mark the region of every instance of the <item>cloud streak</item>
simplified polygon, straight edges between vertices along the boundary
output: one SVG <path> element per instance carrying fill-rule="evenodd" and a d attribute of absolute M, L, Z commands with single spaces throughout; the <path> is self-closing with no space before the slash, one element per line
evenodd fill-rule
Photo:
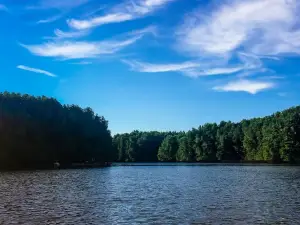
<path fill-rule="evenodd" d="M 85 30 L 81 31 L 73 31 L 65 32 L 59 29 L 55 29 L 54 31 L 55 37 L 52 38 L 55 39 L 64 39 L 79 38 L 85 36 L 89 34 L 89 32 Z"/>
<path fill-rule="evenodd" d="M 135 71 L 147 73 L 152 73 L 175 72 L 180 72 L 187 76 L 192 77 L 210 76 L 215 75 L 226 75 L 236 73 L 240 71 L 245 69 L 246 68 L 242 65 L 228 68 L 222 68 L 222 67 L 211 69 L 204 64 L 200 62 L 197 62 L 189 61 L 181 63 L 173 64 L 155 64 L 142 62 L 134 60 L 122 60 L 122 62 L 130 66 L 131 69 Z"/>
<path fill-rule="evenodd" d="M 72 19 L 67 21 L 68 25 L 71 27 L 79 30 L 92 28 L 98 26 L 105 25 L 103 24 L 117 23 L 132 20 L 133 18 L 134 17 L 130 14 L 122 13 L 116 13 L 114 14 L 110 14 L 99 17 L 96 17 L 89 20 L 78 20 Z"/>
<path fill-rule="evenodd" d="M 243 66 L 238 66 L 234 67 L 226 67 L 222 68 L 204 69 L 198 68 L 190 70 L 187 70 L 183 72 L 188 76 L 193 77 L 209 76 L 220 75 L 227 75 L 234 74 L 241 71 L 245 69 Z"/>
<path fill-rule="evenodd" d="M 62 17 L 62 14 L 58 15 L 57 15 L 44 19 L 40 19 L 42 20 L 37 21 L 37 24 L 43 24 L 50 23 L 54 22 L 58 20 Z"/>
<path fill-rule="evenodd" d="M 246 80 L 240 80 L 236 81 L 233 81 L 221 86 L 217 86 L 213 88 L 213 90 L 227 92 L 246 92 L 252 94 L 256 94 L 259 92 L 269 89 L 273 88 L 275 85 L 274 83 L 266 81 L 262 81 Z"/>
<path fill-rule="evenodd" d="M 56 75 L 52 73 L 45 70 L 43 70 L 39 69 L 26 66 L 22 65 L 18 65 L 17 68 L 19 69 L 28 71 L 36 73 L 43 74 L 47 76 L 54 77 L 56 77 Z"/>
<path fill-rule="evenodd" d="M 82 61 L 78 62 L 74 62 L 71 64 L 78 65 L 88 65 L 92 64 L 92 62 L 86 61 Z"/>
<path fill-rule="evenodd" d="M 95 58 L 101 55 L 107 55 L 115 53 L 130 45 L 134 43 L 142 37 L 142 35 L 137 36 L 122 40 L 110 40 L 97 42 L 79 41 L 61 41 L 47 42 L 42 44 L 34 45 L 27 45 L 21 44 L 21 46 L 25 48 L 35 55 L 45 57 L 52 57 L 62 59 L 74 59 Z"/>
<path fill-rule="evenodd" d="M 112 55 L 119 52 L 129 46 L 132 45 L 142 38 L 147 34 L 153 34 L 155 28 L 151 26 L 140 30 L 133 31 L 119 35 L 111 39 L 100 41 L 76 41 L 72 39 L 86 35 L 89 32 L 85 30 L 81 31 L 64 32 L 58 29 L 55 30 L 56 37 L 45 37 L 48 39 L 53 39 L 52 41 L 48 41 L 40 44 L 32 45 L 25 44 L 21 43 L 20 45 L 25 48 L 33 54 L 38 56 L 47 57 L 51 57 L 64 60 L 73 59 L 79 59 L 96 58 L 102 56 Z"/>
<path fill-rule="evenodd" d="M 199 64 L 191 62 L 186 62 L 178 64 L 156 64 L 146 63 L 137 61 L 121 60 L 125 63 L 131 67 L 131 69 L 140 72 L 151 73 L 170 72 L 182 72 L 188 69 L 195 68 L 199 66 Z"/>
<path fill-rule="evenodd" d="M 67 20 L 68 25 L 73 28 L 81 30 L 84 29 L 88 29 L 106 24 L 117 23 L 133 20 L 143 17 L 153 12 L 159 8 L 170 2 L 175 0 L 130 0 L 132 1 L 127 1 L 120 4 L 112 8 L 107 14 L 100 16 L 84 20 L 80 20 L 74 19 Z"/>

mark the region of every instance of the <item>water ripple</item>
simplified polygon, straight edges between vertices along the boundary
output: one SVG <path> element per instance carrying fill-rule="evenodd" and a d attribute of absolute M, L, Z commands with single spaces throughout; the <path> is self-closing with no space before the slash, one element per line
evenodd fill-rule
<path fill-rule="evenodd" d="M 0 224 L 22 224 L 26 225 L 43 224 L 139 224 L 231 224 L 297 224 L 300 219 L 300 167 L 252 166 L 216 166 L 200 167 L 170 166 L 166 167 L 142 166 L 140 167 L 114 167 L 102 169 L 84 170 L 68 170 L 25 172 L 14 172 L 0 173 Z"/>

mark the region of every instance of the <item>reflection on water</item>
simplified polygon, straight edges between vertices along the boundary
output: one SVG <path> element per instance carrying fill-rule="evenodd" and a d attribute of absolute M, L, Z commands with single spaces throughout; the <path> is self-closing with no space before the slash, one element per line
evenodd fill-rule
<path fill-rule="evenodd" d="M 113 167 L 104 169 L 27 172 L 0 173 L 0 224 L 131 224 L 283 224 L 298 224 L 300 220 L 300 167 L 252 166 L 174 166 L 138 166 L 132 167 Z"/>

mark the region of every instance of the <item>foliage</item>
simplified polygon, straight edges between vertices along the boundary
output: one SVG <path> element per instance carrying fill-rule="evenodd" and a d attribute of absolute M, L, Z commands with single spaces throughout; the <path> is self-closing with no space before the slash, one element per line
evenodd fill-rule
<path fill-rule="evenodd" d="M 158 160 L 163 161 L 168 161 L 173 162 L 171 161 L 176 161 L 176 155 L 178 147 L 178 141 L 176 136 L 168 135 L 163 141 L 160 147 L 159 146 L 158 155 Z"/>
<path fill-rule="evenodd" d="M 112 138 L 108 127 L 108 123 L 105 118 L 97 115 L 89 108 L 83 109 L 74 105 L 62 105 L 56 100 L 52 98 L 40 97 L 5 92 L 0 94 L 0 169 L 46 168 L 52 167 L 54 161 L 58 161 L 62 164 L 69 164 L 75 162 L 92 161 L 101 162 L 113 160 L 115 157 L 112 148 Z"/>
<path fill-rule="evenodd" d="M 238 123 L 228 122 L 223 121 L 218 124 L 214 123 L 207 123 L 197 129 L 194 128 L 187 132 L 143 132 L 137 131 L 127 134 L 119 134 L 114 137 L 114 141 L 119 155 L 118 160 L 121 161 L 177 161 L 192 162 L 197 161 L 201 162 L 230 161 L 258 161 L 281 162 L 300 162 L 300 107 L 296 107 L 262 118 L 257 118 L 249 120 L 244 120 Z"/>
<path fill-rule="evenodd" d="M 95 114 L 91 108 L 83 109 L 75 105 L 63 105 L 53 98 L 41 97 L 4 92 L 0 94 L 0 169 L 47 168 L 52 167 L 54 160 L 66 165 L 76 162 L 92 161 L 99 162 L 113 161 L 128 162 L 143 162 L 170 161 L 190 162 L 241 161 L 263 161 L 300 163 L 300 107 L 296 107 L 262 118 L 257 118 L 236 123 L 230 122 L 208 123 L 186 132 L 163 132 L 153 131 L 149 132 L 135 131 L 123 134 L 117 134 L 112 138 L 105 118 Z"/>

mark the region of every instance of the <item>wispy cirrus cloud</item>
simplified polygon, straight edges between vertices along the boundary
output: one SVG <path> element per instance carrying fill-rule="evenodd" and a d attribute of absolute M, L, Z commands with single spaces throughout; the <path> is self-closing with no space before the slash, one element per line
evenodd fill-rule
<path fill-rule="evenodd" d="M 79 65 L 88 65 L 92 64 L 92 62 L 86 61 L 81 61 L 77 62 L 74 62 L 70 64 Z"/>
<path fill-rule="evenodd" d="M 95 42 L 83 41 L 59 41 L 47 42 L 42 44 L 34 45 L 28 45 L 20 44 L 25 48 L 35 55 L 45 57 L 52 57 L 62 59 L 74 59 L 95 58 L 101 55 L 107 55 L 115 53 L 134 43 L 142 37 L 142 35 L 138 36 L 132 37 L 127 39 L 119 40 L 111 40 Z"/>
<path fill-rule="evenodd" d="M 102 56 L 115 55 L 115 53 L 118 53 L 125 48 L 135 43 L 146 35 L 148 34 L 152 34 L 152 29 L 143 28 L 144 29 L 133 31 L 119 35 L 113 38 L 107 40 L 97 41 L 76 41 L 71 38 L 75 37 L 76 32 L 72 33 L 63 32 L 59 30 L 56 30 L 55 33 L 57 37 L 50 41 L 45 42 L 40 44 L 31 45 L 20 43 L 20 45 L 28 50 L 33 54 L 38 56 L 47 57 L 51 57 L 60 59 L 64 60 L 73 59 L 79 59 L 96 58 Z M 71 40 L 64 40 L 68 38 Z M 87 32 L 86 30 L 81 32 Z"/>
<path fill-rule="evenodd" d="M 258 74 L 263 74 L 267 71 L 271 71 L 263 65 L 265 60 L 273 60 L 278 61 L 283 57 L 300 54 L 300 33 L 299 12 L 300 2 L 296 0 L 246 0 L 242 1 L 236 0 L 231 1 L 225 1 L 211 7 L 198 9 L 193 12 L 186 15 L 183 22 L 178 28 L 176 33 L 177 45 L 177 50 L 194 58 L 199 58 L 199 62 L 212 60 L 207 73 L 212 74 L 220 72 L 219 66 L 212 61 L 222 58 L 226 58 L 228 62 L 223 64 L 222 73 L 242 72 L 236 75 L 241 78 L 237 81 L 230 82 L 222 86 L 215 87 L 214 90 L 223 91 L 245 91 L 249 93 L 254 94 L 260 91 L 274 87 L 274 83 L 269 81 L 256 79 L 247 80 L 242 77 Z M 192 75 L 205 75 L 207 72 L 200 72 L 192 70 Z M 242 67 L 232 67 L 232 61 L 236 62 L 243 65 Z M 277 76 L 274 70 L 272 75 Z"/>
<path fill-rule="evenodd" d="M 232 67 L 214 68 L 210 69 L 208 68 L 204 69 L 198 68 L 190 70 L 187 70 L 183 72 L 188 76 L 193 77 L 209 76 L 220 75 L 227 75 L 234 74 L 241 71 L 245 69 L 245 67 L 241 66 L 235 66 L 237 67 L 230 66 Z"/>
<path fill-rule="evenodd" d="M 61 14 L 57 15 L 55 15 L 51 17 L 44 19 L 39 20 L 35 23 L 40 24 L 42 24 L 51 23 L 56 21 L 60 19 L 60 17 L 61 19 L 63 15 Z"/>
<path fill-rule="evenodd" d="M 198 62 L 189 61 L 181 63 L 173 64 L 155 64 L 142 62 L 134 60 L 123 60 L 121 61 L 130 66 L 132 70 L 140 72 L 151 73 L 175 72 L 180 72 L 187 76 L 193 77 L 208 76 L 217 75 L 221 75 L 234 74 L 246 68 L 242 65 L 233 67 L 227 68 L 226 67 L 222 68 L 222 67 L 211 69 L 206 65 L 204 63 Z"/>
<path fill-rule="evenodd" d="M 36 68 L 26 66 L 22 65 L 18 65 L 17 68 L 19 69 L 28 71 L 36 73 L 43 74 L 47 76 L 54 77 L 56 77 L 56 75 L 48 71 Z"/>
<path fill-rule="evenodd" d="M 134 17 L 130 14 L 122 13 L 116 13 L 114 14 L 110 14 L 99 17 L 96 17 L 89 20 L 78 20 L 72 19 L 67 21 L 68 25 L 73 28 L 78 29 L 87 29 L 98 26 L 111 23 L 117 23 L 126 21 L 134 19 L 132 18 Z"/>
<path fill-rule="evenodd" d="M 169 72 L 182 72 L 188 69 L 190 69 L 198 67 L 200 65 L 197 63 L 191 62 L 187 62 L 176 64 L 156 64 L 146 63 L 138 61 L 132 60 L 133 61 L 127 60 L 121 60 L 132 68 L 130 69 L 140 72 L 150 73 Z"/>
<path fill-rule="evenodd" d="M 59 29 L 55 29 L 54 31 L 54 35 L 56 36 L 52 37 L 46 37 L 46 39 L 71 39 L 83 37 L 89 34 L 88 30 L 72 31 L 70 31 L 66 32 Z"/>
<path fill-rule="evenodd" d="M 125 63 L 130 66 L 132 70 L 140 72 L 152 73 L 173 72 L 180 72 L 187 76 L 196 78 L 197 77 L 205 76 L 222 75 L 228 75 L 243 71 L 248 71 L 249 73 L 254 71 L 261 70 L 262 64 L 260 60 L 257 56 L 250 54 L 242 53 L 242 52 L 238 54 L 239 61 L 241 62 L 229 65 L 228 64 L 227 60 L 204 60 L 198 59 L 179 63 L 159 64 L 148 63 L 135 60 L 121 60 Z"/>
<path fill-rule="evenodd" d="M 273 88 L 275 85 L 275 83 L 267 81 L 248 80 L 242 79 L 241 80 L 233 81 L 230 82 L 223 85 L 214 87 L 213 90 L 227 92 L 246 92 L 252 94 L 256 94 L 259 92 L 269 89 Z"/>
<path fill-rule="evenodd" d="M 234 0 L 233 2 L 220 4 L 217 8 L 213 9 L 211 13 L 207 14 L 200 10 L 191 15 L 187 15 L 184 25 L 179 28 L 178 33 L 179 43 L 184 46 L 183 50 L 196 55 L 205 54 L 217 56 L 221 56 L 233 53 L 241 48 L 253 53 L 263 55 L 277 55 L 283 53 L 300 53 L 300 42 L 294 43 L 300 39 L 300 30 L 295 27 L 299 18 L 297 11 L 300 3 L 296 0 L 252 0 L 240 1 Z"/>
<path fill-rule="evenodd" d="M 81 30 L 74 30 L 68 31 L 66 32 L 59 29 L 55 29 L 54 31 L 55 37 L 46 37 L 46 39 L 71 39 L 83 37 L 89 34 L 91 32 L 87 29 Z M 148 27 L 138 30 L 132 31 L 127 33 L 127 35 L 135 36 L 147 34 L 147 33 L 156 36 L 157 30 L 156 26 L 148 26 Z"/>
<path fill-rule="evenodd" d="M 95 17 L 89 19 L 83 20 L 71 19 L 67 21 L 68 25 L 73 28 L 78 29 L 88 29 L 99 26 L 107 24 L 124 22 L 127 21 L 134 20 L 138 18 L 143 17 L 153 12 L 160 7 L 161 7 L 174 0 L 126 0 L 126 1 L 110 9 L 108 13 L 101 16 Z"/>

